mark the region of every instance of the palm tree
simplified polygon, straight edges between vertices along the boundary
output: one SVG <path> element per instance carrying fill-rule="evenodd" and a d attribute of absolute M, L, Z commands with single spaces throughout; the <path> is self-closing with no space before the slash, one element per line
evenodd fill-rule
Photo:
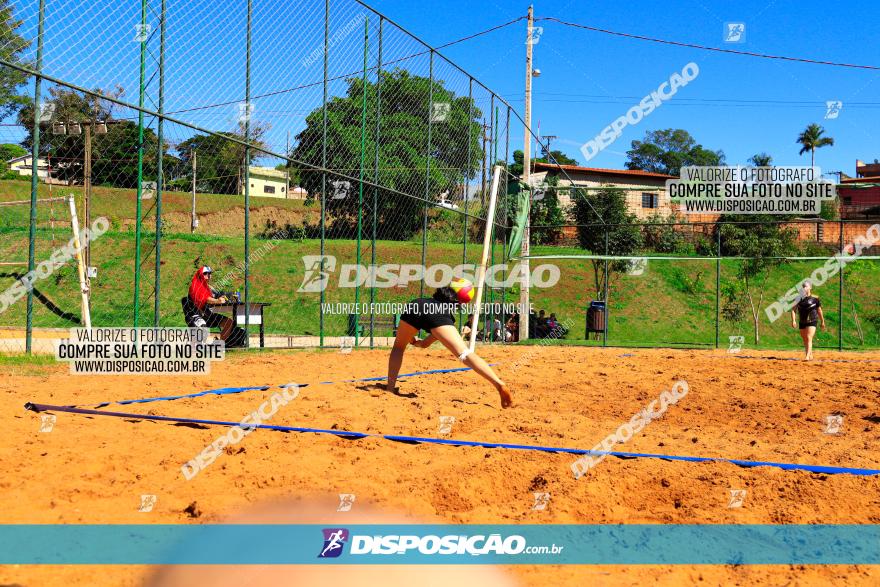
<path fill-rule="evenodd" d="M 811 154 L 811 166 L 814 166 L 815 150 L 822 147 L 834 145 L 834 139 L 830 137 L 826 137 L 822 136 L 825 132 L 823 128 L 817 124 L 814 123 L 809 125 L 798 137 L 797 141 L 802 147 L 799 153 L 801 155 L 810 150 Z"/>
<path fill-rule="evenodd" d="M 768 167 L 772 165 L 772 156 L 764 152 L 762 152 L 752 156 L 747 161 L 756 167 Z"/>

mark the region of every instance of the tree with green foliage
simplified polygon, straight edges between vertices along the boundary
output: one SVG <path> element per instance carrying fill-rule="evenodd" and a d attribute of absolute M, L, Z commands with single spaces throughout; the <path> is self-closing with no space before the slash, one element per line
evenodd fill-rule
<path fill-rule="evenodd" d="M 572 165 L 576 166 L 579 165 L 578 161 L 570 157 L 560 150 L 553 150 L 548 153 L 545 148 L 543 156 L 537 159 L 538 162 L 551 163 L 562 165 Z"/>
<path fill-rule="evenodd" d="M 815 149 L 834 145 L 834 138 L 823 136 L 825 132 L 824 128 L 814 123 L 807 126 L 805 130 L 800 133 L 796 141 L 801 147 L 799 154 L 800 156 L 809 151 L 811 155 L 811 166 L 815 166 Z"/>
<path fill-rule="evenodd" d="M 683 232 L 677 229 L 676 222 L 682 221 L 671 214 L 665 215 L 658 213 L 654 213 L 646 219 L 643 229 L 644 246 L 652 252 L 665 253 L 685 253 L 688 245 Z"/>
<path fill-rule="evenodd" d="M 725 164 L 725 156 L 722 150 L 714 151 L 705 148 L 697 142 L 687 131 L 680 129 L 667 129 L 646 132 L 645 139 L 641 141 L 637 140 L 632 141 L 632 147 L 627 153 L 626 169 L 641 170 L 678 176 L 681 168 L 687 166 L 716 166 Z"/>
<path fill-rule="evenodd" d="M 534 190 L 530 208 L 530 226 L 538 228 L 532 228 L 530 240 L 534 244 L 556 244 L 562 235 L 562 227 L 567 221 L 564 211 L 559 203 L 559 193 L 565 189 L 559 187 L 559 176 L 548 174 L 543 184 Z"/>
<path fill-rule="evenodd" d="M 625 190 L 613 187 L 607 187 L 597 190 L 579 190 L 572 188 L 573 207 L 572 212 L 577 226 L 579 246 L 595 255 L 631 256 L 642 246 L 643 241 L 637 217 L 629 211 L 626 205 Z M 597 300 L 602 298 L 605 288 L 604 275 L 604 262 L 600 260 L 592 260 Z M 626 271 L 628 265 L 627 261 L 616 261 L 609 264 L 609 291 L 614 272 Z"/>
<path fill-rule="evenodd" d="M 298 186 L 300 181 L 300 169 L 296 166 L 290 165 L 288 161 L 284 161 L 286 162 L 276 165 L 275 169 L 283 172 L 287 172 L 289 180 L 291 186 Z"/>
<path fill-rule="evenodd" d="M 840 198 L 838 194 L 833 200 L 822 200 L 820 203 L 820 208 L 819 217 L 825 220 L 840 220 Z"/>
<path fill-rule="evenodd" d="M 531 230 L 530 235 L 530 243 L 535 244 L 556 244 L 562 236 L 562 227 L 568 222 L 563 209 L 559 202 L 559 194 L 569 189 L 558 187 L 559 179 L 557 175 L 549 175 L 539 183 L 531 187 L 523 183 L 510 180 L 509 187 L 506 197 L 507 226 L 512 228 L 517 222 L 520 194 L 519 190 L 528 191 L 530 199 L 529 214 Z"/>
<path fill-rule="evenodd" d="M 26 149 L 20 145 L 12 143 L 7 143 L 3 144 L 0 144 L 0 164 L 6 164 L 11 159 L 25 155 L 29 152 Z"/>
<path fill-rule="evenodd" d="M 92 121 L 114 121 L 113 113 L 114 103 L 104 99 L 104 96 L 118 98 L 124 94 L 122 87 L 118 87 L 111 91 L 98 88 L 94 90 L 96 95 L 83 93 L 60 86 L 51 86 L 49 90 L 49 98 L 43 100 L 52 117 L 41 122 L 42 136 L 40 153 L 43 157 L 67 137 L 73 141 L 72 145 L 78 140 L 81 149 L 83 135 L 53 134 L 53 123 L 84 123 Z M 18 112 L 18 123 L 26 128 L 28 133 L 21 143 L 28 151 L 32 148 L 34 115 L 33 103 L 29 102 Z M 63 146 L 59 149 L 73 148 L 69 146 Z"/>
<path fill-rule="evenodd" d="M 93 135 L 92 172 L 92 184 L 97 185 L 124 188 L 137 188 L 138 170 L 138 149 L 139 133 L 138 124 L 132 121 L 124 120 L 108 124 L 108 133 L 103 135 Z M 158 174 L 158 136 L 149 128 L 144 128 L 144 136 L 143 181 L 155 181 Z M 175 169 L 179 167 L 179 160 L 168 153 L 169 147 L 166 143 L 163 153 L 163 175 L 167 178 L 173 178 Z M 79 176 L 78 181 L 81 176 L 82 170 L 80 161 L 76 161 Z"/>
<path fill-rule="evenodd" d="M 21 146 L 16 144 L 0 144 L 0 178 L 7 179 L 18 178 L 18 173 L 14 171 L 10 171 L 9 164 L 10 160 L 27 154 L 29 152 Z"/>
<path fill-rule="evenodd" d="M 767 279 L 773 269 L 783 264 L 785 260 L 778 257 L 793 256 L 797 252 L 796 229 L 783 227 L 779 221 L 785 218 L 769 215 L 721 215 L 715 230 L 721 230 L 722 256 L 749 257 L 738 261 L 737 275 L 742 285 L 742 291 L 747 298 L 753 321 L 755 345 L 760 343 L 760 325 L 759 318 L 762 312 Z M 736 222 L 752 222 L 756 224 L 729 224 Z"/>
<path fill-rule="evenodd" d="M 747 160 L 752 166 L 759 167 L 768 167 L 772 165 L 772 156 L 764 152 L 762 152 L 754 155 Z"/>
<path fill-rule="evenodd" d="M 545 153 L 542 157 L 532 159 L 533 167 L 535 162 L 548 163 L 556 163 L 560 165 L 578 165 L 577 160 L 571 158 L 561 151 L 557 150 L 552 150 L 549 154 Z M 516 149 L 512 155 L 512 162 L 509 166 L 508 171 L 515 176 L 522 177 L 524 170 L 524 154 L 522 150 Z"/>
<path fill-rule="evenodd" d="M 0 0 L 0 57 L 6 61 L 16 63 L 22 63 L 21 54 L 31 45 L 30 41 L 19 35 L 17 31 L 24 22 L 15 18 L 13 8 L 8 0 Z M 0 71 L 0 120 L 13 114 L 28 102 L 29 98 L 20 93 L 20 89 L 27 81 L 27 75 L 11 67 L 2 67 Z"/>
<path fill-rule="evenodd" d="M 191 170 L 193 153 L 196 152 L 196 188 L 198 192 L 221 194 L 237 194 L 237 188 L 240 163 L 235 157 L 231 157 L 228 151 L 228 140 L 221 135 L 213 134 L 198 134 L 179 143 L 176 149 L 184 166 Z M 192 179 L 190 170 L 189 178 Z"/>
<path fill-rule="evenodd" d="M 180 169 L 191 182 L 192 176 L 192 156 L 196 152 L 196 174 L 197 190 L 204 193 L 227 194 L 241 194 L 246 146 L 239 142 L 245 139 L 245 126 L 241 122 L 236 132 L 222 132 L 215 134 L 197 134 L 179 143 L 176 148 L 180 158 Z M 261 149 L 269 148 L 262 139 L 268 129 L 268 125 L 252 122 L 250 127 L 251 163 L 259 159 L 262 153 Z"/>
<path fill-rule="evenodd" d="M 41 123 L 42 137 L 40 144 L 40 156 L 47 158 L 51 166 L 53 176 L 70 184 L 83 183 L 85 152 L 84 130 L 77 135 L 69 134 L 53 134 L 53 124 L 57 122 L 86 124 L 100 121 L 107 122 L 107 134 L 92 133 L 92 184 L 126 188 L 137 188 L 139 131 L 136 123 L 129 120 L 116 120 L 113 115 L 113 104 L 102 96 L 122 97 L 121 87 L 111 91 L 95 89 L 97 95 L 85 94 L 58 86 L 49 89 L 50 97 L 46 102 L 54 107 L 51 120 Z M 156 178 L 157 172 L 158 137 L 151 128 L 144 128 L 144 153 L 143 174 L 144 178 Z M 29 103 L 19 110 L 18 121 L 28 132 L 21 144 L 29 151 L 33 146 L 33 104 Z M 165 161 L 172 166 L 177 159 L 167 154 L 168 148 L 166 144 L 165 151 Z"/>
<path fill-rule="evenodd" d="M 220 133 L 221 135 L 235 140 L 226 141 L 226 145 L 222 154 L 237 166 L 236 187 L 236 194 L 243 194 L 243 185 L 245 164 L 248 148 L 245 142 L 250 145 L 250 166 L 265 155 L 263 150 L 267 150 L 268 146 L 263 139 L 271 126 L 267 123 L 263 123 L 252 120 L 247 129 L 244 122 L 239 122 L 237 130 L 231 133 Z"/>
<path fill-rule="evenodd" d="M 865 339 L 859 315 L 859 310 L 856 299 L 862 297 L 857 295 L 858 291 L 864 288 L 866 284 L 867 265 L 863 263 L 851 263 L 841 275 L 844 282 L 844 291 L 850 302 L 852 310 L 852 314 L 860 344 L 865 345 Z M 870 310 L 867 315 L 869 322 L 874 323 L 871 319 L 872 314 Z"/>
<path fill-rule="evenodd" d="M 435 201 L 442 192 L 459 193 L 462 181 L 476 177 L 482 160 L 480 119 L 482 114 L 468 97 L 461 97 L 445 87 L 442 80 L 431 80 L 399 68 L 381 73 L 381 111 L 378 148 L 379 170 L 377 179 L 373 169 L 376 147 L 377 105 L 378 86 L 373 80 L 365 82 L 359 77 L 349 78 L 346 95 L 333 97 L 327 104 L 327 168 L 337 173 L 327 173 L 326 209 L 333 223 L 330 233 L 350 235 L 360 214 L 370 224 L 375 211 L 378 238 L 406 240 L 421 230 L 426 205 Z M 317 166 L 322 165 L 323 109 L 318 107 L 306 117 L 306 127 L 296 136 L 297 144 L 290 156 L 295 160 Z M 299 169 L 300 184 L 308 193 L 309 200 L 320 199 L 324 173 L 310 169 Z M 364 186 L 363 208 L 359 207 L 359 176 L 362 159 L 365 163 L 365 179 L 382 187 Z M 440 120 L 429 108 L 432 99 L 434 104 L 449 104 Z M 428 149 L 428 125 L 431 118 L 431 143 Z M 362 127 L 366 130 L 362 150 Z M 377 204 L 374 212 L 372 204 L 375 196 Z"/>
<path fill-rule="evenodd" d="M 548 173 L 540 182 L 533 182 L 531 189 L 520 182 L 520 188 L 529 190 L 531 199 L 530 208 L 530 243 L 535 244 L 554 244 L 562 237 L 562 226 L 568 222 L 565 212 L 559 202 L 559 196 L 571 190 L 559 186 L 559 175 Z M 506 168 L 511 176 L 521 177 L 524 170 L 523 159 L 524 155 L 522 150 L 515 150 L 512 155 L 512 162 L 506 163 L 499 161 L 495 164 Z M 540 158 L 532 159 L 533 163 L 553 161 L 563 165 L 577 165 L 577 161 L 570 158 L 561 151 L 554 150 Z M 508 226 L 512 227 L 516 223 L 519 192 L 515 189 L 509 189 L 507 206 Z M 509 178 L 509 182 L 515 181 Z"/>

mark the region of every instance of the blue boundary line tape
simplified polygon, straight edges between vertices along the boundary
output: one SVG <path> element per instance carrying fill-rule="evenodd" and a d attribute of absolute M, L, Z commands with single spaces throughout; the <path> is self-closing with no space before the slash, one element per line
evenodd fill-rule
<path fill-rule="evenodd" d="M 761 360 L 795 361 L 802 362 L 803 358 L 793 357 L 769 356 L 749 355 L 734 353 L 728 353 L 724 358 L 750 359 Z M 813 359 L 807 363 L 871 363 L 880 362 L 880 359 L 873 359 L 869 358 L 861 359 L 835 359 Z M 630 358 L 638 355 L 630 353 L 618 355 L 619 358 Z M 644 347 L 649 350 L 653 348 L 661 348 L 659 347 Z M 668 349 L 669 350 L 682 350 L 676 348 Z M 639 350 L 643 350 L 641 347 Z"/>
<path fill-rule="evenodd" d="M 795 357 L 765 356 L 729 354 L 727 358 L 751 359 L 766 360 L 795 361 L 802 362 L 805 360 Z M 827 362 L 836 363 L 867 363 L 880 362 L 880 359 L 873 359 L 868 358 L 864 359 L 815 359 L 804 362 L 811 363 Z"/>
<path fill-rule="evenodd" d="M 172 401 L 180 399 L 193 398 L 209 395 L 224 395 L 235 394 L 255 390 L 267 390 L 273 387 L 286 387 L 291 384 L 273 386 L 271 385 L 220 388 L 193 393 L 173 396 L 165 396 L 128 400 L 108 401 L 97 404 L 95 408 L 100 408 L 115 404 L 123 405 L 164 401 Z M 471 371 L 469 367 L 448 369 L 439 369 L 399 374 L 398 379 L 423 375 Z M 337 383 L 365 382 L 386 380 L 388 376 L 377 376 L 365 378 L 351 379 L 336 381 L 327 381 L 319 382 L 318 385 L 325 385 Z M 298 384 L 299 387 L 306 387 L 311 384 Z M 81 407 L 81 405 L 72 407 Z"/>
<path fill-rule="evenodd" d="M 441 445 L 491 448 L 585 455 L 609 455 L 622 458 L 647 458 L 686 462 L 722 462 L 744 467 L 770 466 L 784 470 L 797 470 L 823 474 L 849 474 L 863 476 L 880 475 L 880 470 L 874 469 L 839 467 L 720 458 L 670 455 L 611 451 L 595 451 L 582 449 L 448 439 L 399 435 L 374 434 L 350 431 L 259 424 L 248 427 L 287 432 L 327 434 L 348 439 L 379 438 L 409 444 L 437 444 Z M 186 418 L 104 411 L 67 406 L 29 403 L 25 404 L 25 408 L 34 412 L 55 411 L 87 415 L 106 416 L 191 424 L 230 426 L 240 426 L 238 422 Z"/>

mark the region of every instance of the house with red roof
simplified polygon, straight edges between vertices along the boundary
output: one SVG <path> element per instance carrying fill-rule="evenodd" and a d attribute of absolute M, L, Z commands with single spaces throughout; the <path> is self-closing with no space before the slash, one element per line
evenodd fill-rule
<path fill-rule="evenodd" d="M 677 211 L 677 205 L 671 203 L 665 186 L 668 179 L 675 179 L 675 176 L 640 170 L 630 170 L 583 167 L 575 165 L 559 165 L 551 163 L 535 162 L 531 178 L 532 185 L 538 186 L 552 176 L 557 176 L 559 188 L 573 186 L 587 190 L 612 187 L 624 190 L 627 208 L 640 219 L 646 219 L 655 214 L 667 216 Z M 568 208 L 572 202 L 572 194 L 560 189 L 559 202 L 563 208 Z"/>
<path fill-rule="evenodd" d="M 841 204 L 840 208 L 841 218 L 846 219 L 863 219 L 880 217 L 880 161 L 875 159 L 874 163 L 865 163 L 859 160 L 856 161 L 856 177 L 846 177 L 842 176 L 837 190 Z"/>

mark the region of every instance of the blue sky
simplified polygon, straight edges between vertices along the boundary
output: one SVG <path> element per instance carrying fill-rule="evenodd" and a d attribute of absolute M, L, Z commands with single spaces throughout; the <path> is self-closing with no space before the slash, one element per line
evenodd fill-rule
<path fill-rule="evenodd" d="M 570 28 L 551 22 L 536 22 L 545 28 L 535 48 L 535 64 L 543 73 L 534 83 L 533 126 L 540 122 L 542 134 L 560 136 L 554 145 L 584 163 L 579 147 L 691 60 L 699 65 L 701 75 L 636 126 L 626 128 L 616 142 L 590 161 L 589 166 L 621 168 L 631 141 L 642 138 L 647 130 L 673 127 L 687 129 L 704 147 L 724 150 L 729 164 L 743 163 L 756 152 L 767 151 L 778 165 L 809 165 L 809 156 L 798 156 L 797 135 L 808 123 L 820 123 L 837 143 L 817 152 L 817 163 L 824 171 L 841 170 L 854 175 L 855 160 L 880 158 L 880 71 L 814 65 L 714 53 L 622 38 Z M 535 3 L 535 17 L 549 16 L 605 29 L 696 44 L 761 53 L 880 66 L 880 9 L 876 2 L 760 1 L 721 2 L 657 0 L 625 3 L 564 0 L 547 0 Z M 527 2 L 443 0 L 375 0 L 374 7 L 436 46 L 526 14 Z M 523 103 L 525 22 L 441 51 L 521 110 Z M 729 44 L 722 39 L 727 21 L 746 24 L 745 43 Z M 827 100 L 841 100 L 844 106 L 837 119 L 825 119 Z"/>
<path fill-rule="evenodd" d="M 685 128 L 706 148 L 724 150 L 729 164 L 741 164 L 758 151 L 769 152 L 777 165 L 809 165 L 809 156 L 798 156 L 797 135 L 809 122 L 822 124 L 837 143 L 818 152 L 817 163 L 824 170 L 854 173 L 855 160 L 880 159 L 880 71 L 816 65 L 724 54 L 634 40 L 537 21 L 544 30 L 535 48 L 535 64 L 543 73 L 534 83 L 533 127 L 558 138 L 552 145 L 586 164 L 578 148 L 691 61 L 699 65 L 700 75 L 637 125 L 627 127 L 617 141 L 588 162 L 593 167 L 623 168 L 631 141 L 642 138 L 648 129 Z M 535 17 L 551 16 L 596 27 L 696 44 L 754 52 L 880 66 L 879 13 L 876 2 L 856 1 L 841 4 L 813 1 L 646 1 L 626 3 L 548 0 L 535 4 Z M 216 130 L 232 130 L 244 89 L 244 1 L 169 0 L 167 110 L 188 122 Z M 288 132 L 293 136 L 303 127 L 305 115 L 321 104 L 321 62 L 307 59 L 322 42 L 322 0 L 254 0 L 253 93 L 258 95 L 285 88 L 309 87 L 256 100 L 256 118 L 272 125 L 267 138 L 272 149 L 283 152 Z M 48 0 L 46 71 L 86 87 L 124 87 L 126 100 L 137 102 L 139 44 L 132 39 L 140 14 L 136 3 L 122 1 Z M 529 4 L 497 0 L 375 0 L 370 5 L 432 45 L 441 45 L 524 15 Z M 441 51 L 521 111 L 523 106 L 525 21 Z M 354 26 L 331 48 L 331 76 L 361 68 L 361 26 Z M 333 0 L 331 35 L 363 16 L 365 10 L 350 0 Z M 418 44 L 388 28 L 385 60 L 420 50 Z M 34 36 L 36 0 L 18 0 L 12 4 L 25 23 L 22 34 Z M 466 79 L 441 62 L 436 71 L 456 93 L 467 93 Z M 727 44 L 723 38 L 726 22 L 745 23 L 745 43 Z M 168 125 L 166 136 L 174 143 L 192 134 L 187 128 Z M 844 104 L 837 119 L 825 119 L 827 100 L 839 100 Z M 427 76 L 427 58 L 408 63 L 407 68 Z M 512 148 L 522 148 L 521 129 L 512 126 Z M 146 106 L 156 108 L 156 83 L 154 77 Z M 331 95 L 344 91 L 344 81 L 331 84 Z M 158 54 L 158 37 L 154 33 L 149 46 Z M 157 66 L 148 59 L 148 76 Z M 219 104 L 213 108 L 192 110 L 206 104 Z M 134 115 L 123 109 L 116 116 Z M 148 22 L 158 22 L 151 11 Z M 479 107 L 489 110 L 485 98 Z"/>

